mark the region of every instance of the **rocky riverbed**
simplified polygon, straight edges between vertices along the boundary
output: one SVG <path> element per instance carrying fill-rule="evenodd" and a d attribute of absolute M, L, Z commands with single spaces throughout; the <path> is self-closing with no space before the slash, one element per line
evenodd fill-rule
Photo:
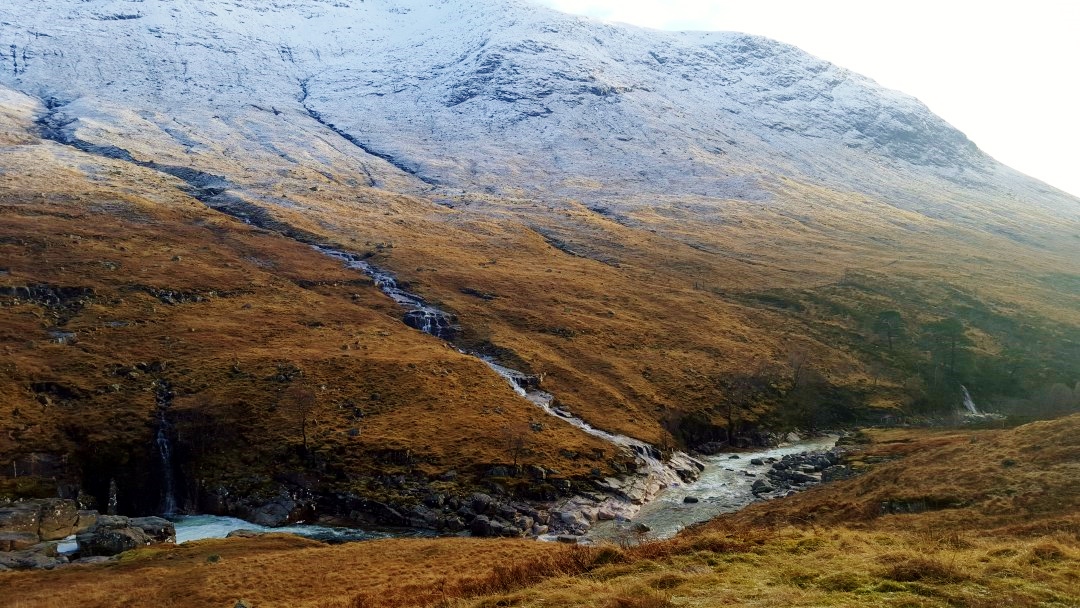
<path fill-rule="evenodd" d="M 667 487 L 651 502 L 643 506 L 636 515 L 629 519 L 615 518 L 592 527 L 587 536 L 592 540 L 621 540 L 630 535 L 652 538 L 669 538 L 690 525 L 709 520 L 721 514 L 739 510 L 756 501 L 780 497 L 850 473 L 849 469 L 839 464 L 841 448 L 835 447 L 837 436 L 831 436 L 802 440 L 759 451 L 721 452 L 701 458 L 705 468 L 694 482 Z"/>

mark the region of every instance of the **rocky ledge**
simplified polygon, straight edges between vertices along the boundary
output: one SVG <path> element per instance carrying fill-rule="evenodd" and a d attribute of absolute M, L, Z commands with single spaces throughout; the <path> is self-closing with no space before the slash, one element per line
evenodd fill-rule
<path fill-rule="evenodd" d="M 0 505 L 0 571 L 18 569 L 50 569 L 70 563 L 88 563 L 107 559 L 122 552 L 144 546 L 175 542 L 175 530 L 172 523 L 158 517 L 131 518 L 115 516 L 103 516 L 92 510 L 79 510 L 75 501 L 66 499 L 39 499 L 4 503 Z M 77 543 L 77 550 L 73 553 L 61 553 L 61 543 L 74 536 Z"/>

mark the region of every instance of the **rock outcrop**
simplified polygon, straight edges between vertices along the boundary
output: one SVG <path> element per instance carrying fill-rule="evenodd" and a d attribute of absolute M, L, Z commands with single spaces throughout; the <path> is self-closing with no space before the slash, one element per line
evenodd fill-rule
<path fill-rule="evenodd" d="M 157 517 L 130 518 L 119 516 L 100 516 L 94 526 L 77 536 L 80 557 L 95 556 L 110 556 L 141 547 L 166 543 L 175 543 L 176 534 L 174 525 L 167 520 Z"/>
<path fill-rule="evenodd" d="M 66 499 L 37 499 L 11 502 L 0 504 L 0 569 L 49 569 L 68 562 L 66 557 L 59 554 L 57 541 L 86 530 L 95 524 L 98 518 L 97 511 L 80 510 L 75 501 Z"/>

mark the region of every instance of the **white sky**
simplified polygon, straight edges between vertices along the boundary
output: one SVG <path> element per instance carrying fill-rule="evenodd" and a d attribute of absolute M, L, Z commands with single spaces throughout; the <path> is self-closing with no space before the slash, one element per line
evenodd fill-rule
<path fill-rule="evenodd" d="M 784 41 L 822 58 L 877 80 L 882 85 L 914 95 L 999 161 L 1080 197 L 1080 0 L 982 0 L 907 0 L 903 2 L 852 0 L 538 0 L 563 11 L 659 29 L 743 31 Z"/>

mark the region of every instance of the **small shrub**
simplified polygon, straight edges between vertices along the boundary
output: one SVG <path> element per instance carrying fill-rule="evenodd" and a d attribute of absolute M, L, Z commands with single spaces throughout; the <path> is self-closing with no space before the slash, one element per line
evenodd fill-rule
<path fill-rule="evenodd" d="M 1035 546 L 1029 552 L 1028 560 L 1030 563 L 1053 562 L 1061 561 L 1067 558 L 1065 551 L 1057 544 L 1050 542 L 1046 542 Z"/>
<path fill-rule="evenodd" d="M 918 581 L 941 582 L 957 582 L 966 578 L 961 572 L 954 567 L 934 559 L 920 556 L 886 557 L 891 563 L 884 576 L 891 580 L 899 582 L 914 582 Z"/>

